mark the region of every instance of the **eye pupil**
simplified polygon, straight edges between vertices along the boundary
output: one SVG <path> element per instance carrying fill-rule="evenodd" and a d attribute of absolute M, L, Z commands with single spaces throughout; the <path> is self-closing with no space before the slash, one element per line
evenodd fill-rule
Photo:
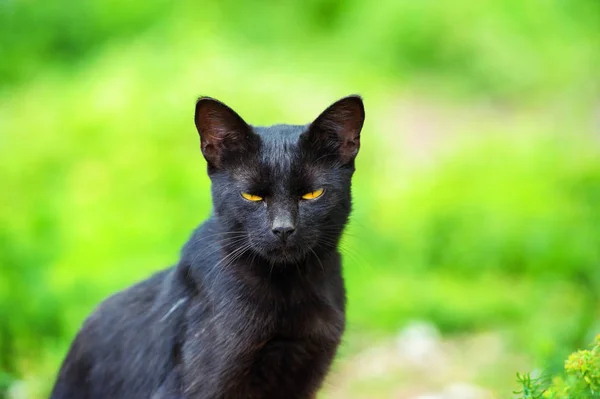
<path fill-rule="evenodd" d="M 318 198 L 323 194 L 324 190 L 323 188 L 307 193 L 302 196 L 302 199 L 307 200 L 313 200 Z M 241 195 L 246 200 L 254 202 L 258 202 L 263 200 L 263 197 L 257 195 L 244 192 L 242 192 Z"/>
<path fill-rule="evenodd" d="M 317 198 L 321 196 L 323 194 L 324 190 L 322 188 L 305 194 L 302 197 L 302 199 L 308 200 L 312 200 Z"/>
<path fill-rule="evenodd" d="M 243 192 L 242 191 L 241 196 L 246 200 L 255 202 L 262 201 L 263 199 L 263 198 L 257 195 L 252 194 Z"/>

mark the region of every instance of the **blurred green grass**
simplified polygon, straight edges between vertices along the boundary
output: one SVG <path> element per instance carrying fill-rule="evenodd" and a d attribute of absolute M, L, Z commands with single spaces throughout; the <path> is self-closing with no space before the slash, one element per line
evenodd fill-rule
<path fill-rule="evenodd" d="M 16 381 L 24 378 L 33 397 L 43 397 L 80 322 L 104 296 L 173 263 L 190 230 L 210 213 L 209 183 L 192 122 L 193 102 L 198 95 L 210 95 L 225 101 L 253 124 L 307 123 L 336 98 L 358 91 L 366 98 L 367 118 L 354 186 L 355 210 L 343 247 L 349 298 L 349 329 L 344 354 L 365 345 L 363 338 L 393 334 L 411 319 L 431 319 L 446 335 L 499 329 L 535 363 L 557 368 L 565 353 L 588 342 L 600 325 L 600 164 L 598 146 L 600 8 L 594 0 L 573 1 L 419 2 L 386 0 L 377 4 L 357 1 L 259 2 L 82 2 L 70 4 L 63 0 L 35 5 L 23 0 L 0 3 L 0 58 L 11 61 L 0 63 L 0 392 Z"/>

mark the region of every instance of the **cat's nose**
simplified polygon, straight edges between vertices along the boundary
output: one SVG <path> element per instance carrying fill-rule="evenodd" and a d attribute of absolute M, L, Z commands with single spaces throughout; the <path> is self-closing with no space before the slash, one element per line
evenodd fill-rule
<path fill-rule="evenodd" d="M 291 226 L 277 226 L 272 229 L 273 234 L 277 236 L 282 240 L 285 241 L 295 230 L 295 228 Z"/>

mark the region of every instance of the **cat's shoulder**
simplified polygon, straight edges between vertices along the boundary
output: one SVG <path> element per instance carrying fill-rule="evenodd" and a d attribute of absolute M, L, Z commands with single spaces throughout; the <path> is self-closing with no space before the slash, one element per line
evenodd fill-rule
<path fill-rule="evenodd" d="M 84 323 L 84 329 L 89 330 L 114 330 L 121 326 L 128 324 L 139 315 L 150 310 L 155 304 L 156 300 L 160 297 L 165 284 L 174 269 L 170 268 L 155 273 L 143 280 L 104 299 L 93 311 Z"/>

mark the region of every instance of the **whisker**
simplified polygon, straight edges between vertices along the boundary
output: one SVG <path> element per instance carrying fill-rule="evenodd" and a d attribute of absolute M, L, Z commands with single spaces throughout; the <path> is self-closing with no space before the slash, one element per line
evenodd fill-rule
<path fill-rule="evenodd" d="M 213 254 L 223 248 L 223 245 L 234 245 L 243 242 L 245 237 L 246 237 L 245 232 L 242 236 L 227 237 L 218 241 L 212 242 L 207 246 L 201 250 L 197 252 L 196 256 L 192 260 L 193 264 L 201 256 L 209 256 Z M 207 253 L 205 249 L 213 249 Z"/>
<path fill-rule="evenodd" d="M 315 255 L 315 256 L 320 265 L 322 271 L 324 271 L 324 267 L 320 259 L 315 251 L 311 248 L 308 249 Z"/>
<path fill-rule="evenodd" d="M 241 256 L 242 253 L 251 248 L 250 244 L 246 244 L 236 249 L 227 255 L 211 268 L 211 271 L 219 276 L 219 266 L 227 262 L 225 267 L 229 267 L 232 262 L 229 261 L 231 260 L 235 261 L 235 257 L 238 253 Z M 214 279 L 210 289 L 211 293 L 212 292 L 216 283 L 217 283 L 218 279 Z M 213 307 L 213 313 L 214 311 L 214 305 Z"/>

